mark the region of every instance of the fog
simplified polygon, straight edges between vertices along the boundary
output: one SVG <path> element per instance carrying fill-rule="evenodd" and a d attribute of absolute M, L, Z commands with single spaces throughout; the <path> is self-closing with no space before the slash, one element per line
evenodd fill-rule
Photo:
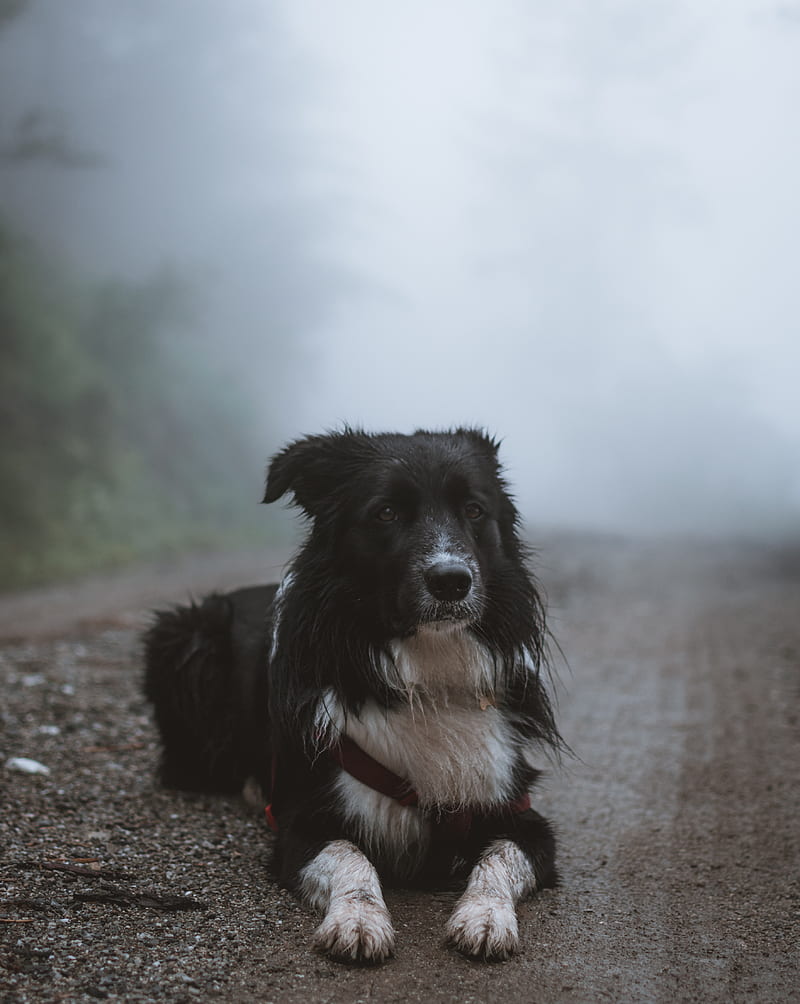
<path fill-rule="evenodd" d="M 427 3 L 169 0 L 33 0 L 0 30 L 0 200 L 17 221 L 83 273 L 142 276 L 165 264 L 191 277 L 197 300 L 198 345 L 214 356 L 222 378 L 252 403 L 252 434 L 266 456 L 288 438 L 348 423 L 375 429 L 482 425 L 502 438 L 507 469 L 526 517 L 538 526 L 630 531 L 778 533 L 800 526 L 800 278 L 800 3 L 747 0 L 456 2 Z M 38 141 L 57 154 L 43 161 L 25 154 Z"/>

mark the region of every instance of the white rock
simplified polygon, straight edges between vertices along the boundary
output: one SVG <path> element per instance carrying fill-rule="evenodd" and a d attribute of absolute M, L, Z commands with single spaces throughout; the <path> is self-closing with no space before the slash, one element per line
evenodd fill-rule
<path fill-rule="evenodd" d="M 7 769 L 14 770 L 30 774 L 42 774 L 46 775 L 50 774 L 50 768 L 35 760 L 25 757 L 13 757 L 8 760 L 5 765 Z"/>

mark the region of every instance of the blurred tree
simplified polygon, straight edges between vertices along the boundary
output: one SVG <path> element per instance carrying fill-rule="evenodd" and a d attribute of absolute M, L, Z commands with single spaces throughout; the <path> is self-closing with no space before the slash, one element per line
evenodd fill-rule
<path fill-rule="evenodd" d="M 0 485 L 0 588 L 29 583 L 175 547 L 225 541 L 226 535 L 252 532 L 257 512 L 257 484 L 250 476 L 259 465 L 239 432 L 247 425 L 230 393 L 192 343 L 188 292 L 175 276 L 163 272 L 140 284 L 107 281 L 90 287 L 69 280 L 6 224 L 0 221 Z"/>
<path fill-rule="evenodd" d="M 59 167 L 70 168 L 94 168 L 103 166 L 107 163 L 106 159 L 97 154 L 83 151 L 74 147 L 63 131 L 52 121 L 52 117 L 42 109 L 36 108 L 21 113 L 13 129 L 11 139 L 0 151 L 0 157 L 8 163 L 17 164 L 34 161 L 43 161 Z"/>
<path fill-rule="evenodd" d="M 0 0 L 0 30 L 8 22 L 20 14 L 27 5 L 27 0 Z"/>
<path fill-rule="evenodd" d="M 105 163 L 103 157 L 76 149 L 67 138 L 63 129 L 57 126 L 48 112 L 38 107 L 20 112 L 13 127 L 11 139 L 0 147 L 0 160 L 15 164 L 39 160 L 58 166 L 72 168 L 98 167 Z M 0 0 L 0 31 L 27 9 L 29 0 Z"/>
<path fill-rule="evenodd" d="M 303 198 L 295 110 L 284 76 L 296 79 L 298 53 L 288 43 L 279 11 L 238 0 L 221 12 L 214 0 L 174 0 L 143 21 L 135 4 L 108 4 L 88 0 L 67 4 L 0 0 L 0 479 L 0 588 L 76 572 L 93 565 L 223 539 L 238 524 L 246 534 L 262 511 L 256 506 L 263 456 L 282 436 L 296 391 L 287 375 L 294 357 L 308 351 L 301 338 L 326 310 L 337 281 L 318 255 L 319 231 L 331 221 Z M 179 270 L 163 269 L 161 262 L 179 262 Z"/>

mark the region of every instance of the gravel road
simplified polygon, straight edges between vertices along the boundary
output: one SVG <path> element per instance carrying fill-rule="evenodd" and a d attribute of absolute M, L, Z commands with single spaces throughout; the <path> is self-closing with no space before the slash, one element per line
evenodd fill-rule
<path fill-rule="evenodd" d="M 559 827 L 562 886 L 525 903 L 520 910 L 522 950 L 509 962 L 487 965 L 468 961 L 442 947 L 442 930 L 456 896 L 390 891 L 386 897 L 398 932 L 397 957 L 379 968 L 345 967 L 314 954 L 308 946 L 316 919 L 267 878 L 270 837 L 260 817 L 239 801 L 162 792 L 154 783 L 155 733 L 140 691 L 139 634 L 151 605 L 214 587 L 276 578 L 280 555 L 229 555 L 128 572 L 76 585 L 0 599 L 0 798 L 0 1001 L 168 1001 L 381 1002 L 800 1001 L 800 762 L 798 736 L 800 681 L 800 549 L 743 543 L 653 542 L 554 535 L 542 541 L 537 568 L 550 596 L 551 626 L 567 661 L 557 657 L 560 723 L 576 756 L 550 768 L 539 806 Z M 30 773 L 13 766 L 13 757 L 34 760 L 50 773 Z"/>

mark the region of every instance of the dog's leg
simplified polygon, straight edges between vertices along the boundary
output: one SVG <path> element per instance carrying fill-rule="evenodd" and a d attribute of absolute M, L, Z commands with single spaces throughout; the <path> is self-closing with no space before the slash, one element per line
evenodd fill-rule
<path fill-rule="evenodd" d="M 464 954 L 489 959 L 504 959 L 511 955 L 519 945 L 516 904 L 537 887 L 535 870 L 529 857 L 513 840 L 501 839 L 490 845 L 471 872 L 466 889 L 449 920 L 446 929 L 448 941 Z"/>
<path fill-rule="evenodd" d="M 389 913 L 384 901 L 377 872 L 363 853 L 353 844 L 344 840 L 336 840 L 327 844 L 299 873 L 299 889 L 305 900 L 326 914 L 314 937 L 315 947 L 337 958 L 346 960 L 379 962 L 393 953 L 394 933 Z"/>

